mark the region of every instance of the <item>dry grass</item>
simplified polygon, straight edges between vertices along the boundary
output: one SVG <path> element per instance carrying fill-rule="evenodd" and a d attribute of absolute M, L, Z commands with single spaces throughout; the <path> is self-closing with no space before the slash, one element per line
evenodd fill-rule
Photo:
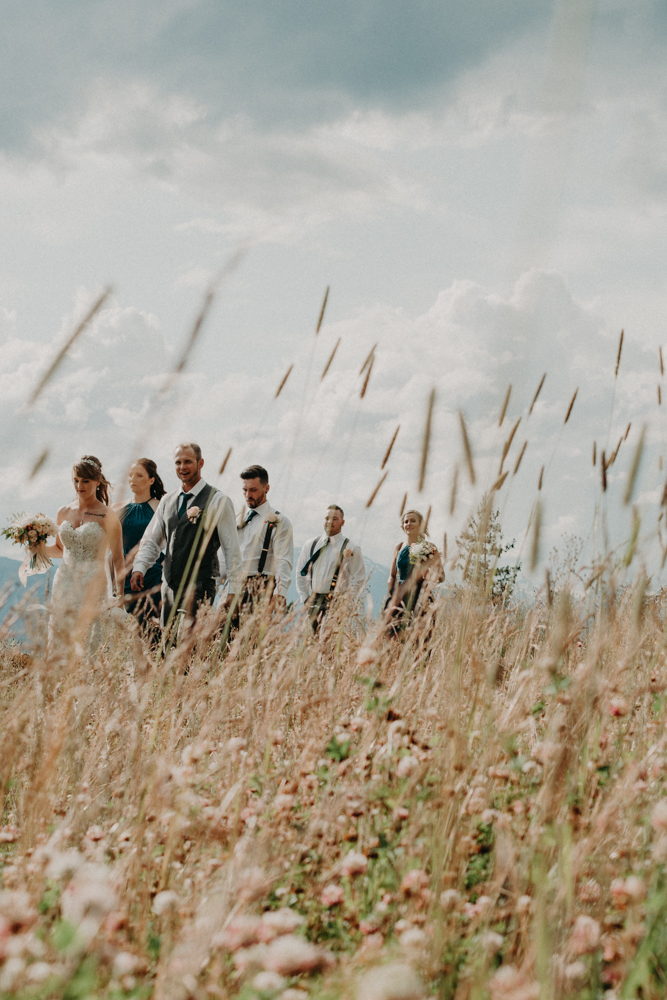
<path fill-rule="evenodd" d="M 0 836 L 0 992 L 28 998 L 114 996 L 287 998 L 456 998 L 663 997 L 667 972 L 667 899 L 664 882 L 667 836 L 665 701 L 667 665 L 660 604 L 646 599 L 642 585 L 622 592 L 608 576 L 606 587 L 584 605 L 561 591 L 550 606 L 498 608 L 465 591 L 434 605 L 402 641 L 385 641 L 352 609 L 341 608 L 317 642 L 296 622 L 250 621 L 224 658 L 212 612 L 191 641 L 159 660 L 134 630 L 108 622 L 105 644 L 92 656 L 79 646 L 48 660 L 37 635 L 32 655 L 5 645 L 0 664 L 0 785 L 4 803 Z"/>

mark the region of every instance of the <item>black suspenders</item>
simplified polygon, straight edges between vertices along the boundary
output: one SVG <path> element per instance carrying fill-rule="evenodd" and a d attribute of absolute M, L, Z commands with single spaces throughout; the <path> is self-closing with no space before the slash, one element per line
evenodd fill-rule
<path fill-rule="evenodd" d="M 259 558 L 257 570 L 258 575 L 262 575 L 267 559 L 272 533 L 276 526 L 275 522 L 269 522 L 265 533 L 262 550 Z M 279 511 L 274 512 L 278 515 Z"/>

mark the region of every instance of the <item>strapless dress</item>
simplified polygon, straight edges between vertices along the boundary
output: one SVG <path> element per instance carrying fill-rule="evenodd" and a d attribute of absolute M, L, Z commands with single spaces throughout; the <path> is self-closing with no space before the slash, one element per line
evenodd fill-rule
<path fill-rule="evenodd" d="M 55 574 L 51 595 L 51 629 L 65 638 L 67 634 L 73 637 L 80 623 L 87 632 L 93 621 L 100 615 L 103 603 L 109 598 L 105 561 L 106 547 L 105 530 L 96 522 L 85 523 L 75 528 L 66 520 L 59 527 L 59 535 L 63 550 L 63 559 Z"/>

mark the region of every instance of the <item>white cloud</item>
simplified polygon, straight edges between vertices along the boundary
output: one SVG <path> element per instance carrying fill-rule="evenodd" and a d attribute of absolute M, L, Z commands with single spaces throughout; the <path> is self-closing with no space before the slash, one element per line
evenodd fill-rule
<path fill-rule="evenodd" d="M 15 507 L 17 481 L 24 505 L 34 502 L 53 510 L 68 498 L 68 466 L 82 452 L 97 454 L 117 482 L 139 439 L 171 483 L 170 454 L 175 441 L 192 438 L 202 443 L 210 476 L 229 446 L 235 450 L 223 485 L 239 503 L 237 474 L 244 465 L 260 460 L 270 468 L 274 500 L 294 519 L 298 541 L 318 530 L 324 502 L 336 498 L 348 512 L 347 531 L 361 538 L 371 557 L 385 561 L 397 534 L 397 515 L 402 494 L 408 491 L 410 504 L 433 507 L 431 523 L 436 540 L 447 530 L 451 542 L 480 493 L 496 478 L 502 442 L 516 418 L 523 418 L 505 466 L 512 469 L 523 440 L 530 441 L 517 478 L 510 477 L 499 497 L 508 536 L 522 537 L 536 495 L 539 469 L 544 464 L 545 542 L 553 545 L 563 527 L 586 536 L 599 495 L 599 472 L 591 467 L 592 439 L 605 446 L 613 384 L 615 341 L 603 317 L 572 296 L 560 274 L 537 271 L 523 275 L 507 297 L 470 282 L 455 282 L 419 317 L 381 305 L 325 327 L 318 339 L 309 381 L 305 384 L 308 361 L 301 356 L 279 400 L 272 399 L 285 367 L 261 375 L 217 374 L 206 340 L 193 360 L 193 367 L 149 422 L 148 439 L 140 437 L 150 399 L 170 360 L 154 317 L 115 304 L 102 312 L 28 420 L 17 413 L 25 394 L 5 402 L 4 418 L 15 430 L 5 449 L 5 462 L 16 462 L 19 447 L 21 473 L 1 490 L 0 501 L 7 516 Z M 656 382 L 643 347 L 627 342 L 616 391 L 608 454 L 628 421 L 641 418 L 651 404 Z M 44 364 L 39 358 L 25 365 L 33 346 L 12 341 L 0 353 L 3 377 L 10 379 L 23 367 L 22 386 L 27 393 Z M 438 392 L 427 484 L 422 496 L 415 491 L 427 395 L 434 384 Z M 626 526 L 617 503 L 635 437 L 634 431 L 610 474 L 610 518 L 618 533 Z M 476 460 L 478 487 L 474 492 L 465 478 L 457 409 L 465 410 Z M 390 475 L 369 513 L 364 506 L 380 475 L 380 461 L 397 424 L 402 427 L 389 463 Z M 25 484 L 25 472 L 46 440 L 53 450 L 44 476 Z M 359 400 L 361 363 L 376 340 L 376 360 L 365 400 Z M 654 444 L 641 481 L 642 501 L 654 501 Z M 460 466 L 460 500 L 454 518 L 447 512 L 454 466 Z M 508 382 L 515 384 L 504 428 L 496 429 L 500 404 Z M 318 376 L 337 336 L 343 339 L 330 373 L 321 384 Z M 540 400 L 529 418 L 527 408 L 543 369 L 549 372 Z M 574 385 L 580 390 L 568 426 L 562 424 Z"/>

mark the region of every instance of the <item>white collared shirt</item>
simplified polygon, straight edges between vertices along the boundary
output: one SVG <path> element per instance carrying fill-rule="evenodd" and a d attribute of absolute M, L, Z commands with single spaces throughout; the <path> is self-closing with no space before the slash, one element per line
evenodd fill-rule
<path fill-rule="evenodd" d="M 293 559 L 293 531 L 291 523 L 283 514 L 278 514 L 278 520 L 271 534 L 266 561 L 262 572 L 276 579 L 275 592 L 286 599 L 291 582 Z M 248 509 L 243 510 L 238 529 L 238 538 L 241 555 L 241 578 L 256 575 L 258 571 L 258 565 L 269 523 L 265 519 L 267 515 L 277 513 L 267 501 L 255 508 L 256 514 L 244 527 L 245 522 L 252 511 Z"/>
<path fill-rule="evenodd" d="M 220 546 L 224 557 L 225 579 L 229 593 L 237 593 L 237 581 L 240 562 L 240 556 L 234 508 L 230 498 L 216 490 L 210 500 L 208 508 L 210 515 L 217 518 L 217 530 Z M 164 514 L 166 499 L 174 493 L 163 496 L 143 536 L 133 566 L 133 572 L 145 573 L 149 567 L 153 565 L 166 546 L 167 542 Z M 192 495 L 187 504 L 188 508 L 196 505 L 196 498 L 207 484 L 201 478 L 194 487 L 187 492 Z M 180 489 L 176 507 L 180 507 L 181 499 L 186 492 Z"/>
<path fill-rule="evenodd" d="M 323 534 L 315 539 L 311 539 L 303 546 L 296 566 L 296 585 L 300 598 L 304 603 L 311 593 L 320 594 L 329 592 L 331 584 L 341 551 L 342 544 L 345 539 L 344 530 L 332 537 L 305 577 L 301 575 L 301 571 L 311 556 L 327 542 L 327 535 Z M 345 550 L 350 550 L 350 556 L 344 556 L 336 587 L 336 593 L 348 592 L 355 594 L 360 590 L 366 580 L 366 572 L 360 547 L 348 540 Z"/>

